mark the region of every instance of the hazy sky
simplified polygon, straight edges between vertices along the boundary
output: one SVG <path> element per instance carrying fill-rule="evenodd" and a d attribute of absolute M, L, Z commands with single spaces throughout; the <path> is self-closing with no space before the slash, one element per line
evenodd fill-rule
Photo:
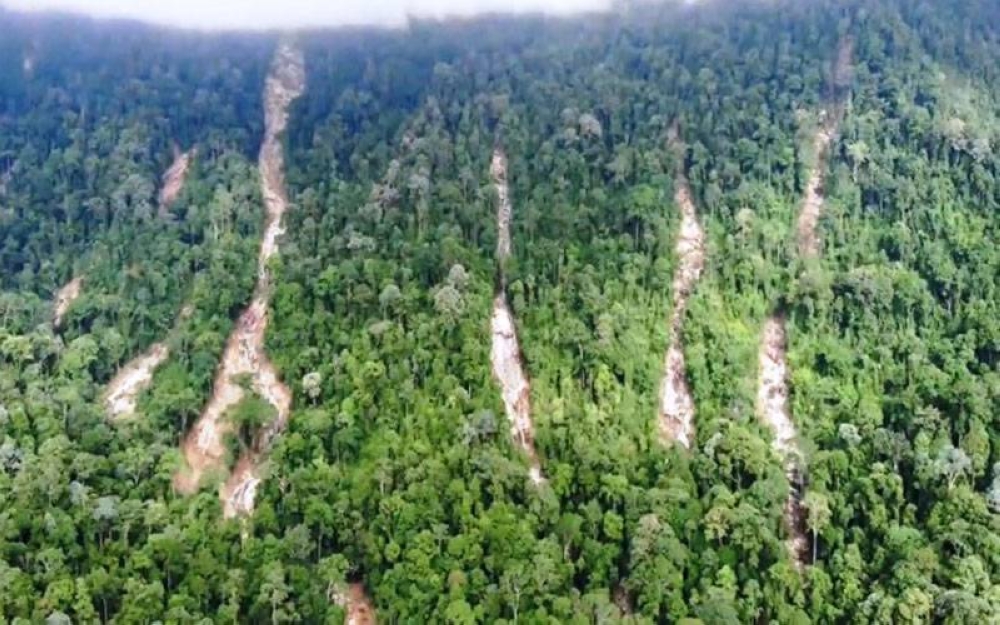
<path fill-rule="evenodd" d="M 600 8 L 608 5 L 608 0 L 266 0 L 0 0 L 0 5 L 15 9 L 62 9 L 104 17 L 127 17 L 177 26 L 203 28 L 283 28 L 300 26 L 358 24 L 400 24 L 407 14 L 440 17 L 491 11 L 543 11 L 557 13 Z"/>

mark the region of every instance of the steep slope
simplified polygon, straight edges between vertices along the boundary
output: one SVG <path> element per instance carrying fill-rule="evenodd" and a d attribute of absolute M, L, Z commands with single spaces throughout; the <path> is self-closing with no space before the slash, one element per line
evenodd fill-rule
<path fill-rule="evenodd" d="M 338 594 L 334 598 L 334 602 L 346 611 L 345 625 L 375 625 L 376 621 L 374 608 L 362 584 L 358 583 L 349 584 L 346 591 Z"/>
<path fill-rule="evenodd" d="M 134 416 L 138 396 L 152 381 L 154 371 L 168 358 L 170 351 L 167 345 L 163 343 L 156 343 L 148 350 L 122 368 L 109 384 L 105 399 L 105 406 L 109 416 L 113 421 Z"/>
<path fill-rule="evenodd" d="M 58 290 L 55 298 L 54 313 L 54 323 L 55 327 L 59 327 L 62 323 L 64 316 L 74 302 L 80 295 L 82 291 L 83 281 L 83 277 L 79 276 L 74 278 Z"/>
<path fill-rule="evenodd" d="M 531 417 L 530 394 L 530 383 L 524 370 L 522 356 L 516 333 L 516 328 L 502 287 L 494 301 L 491 323 L 492 333 L 491 361 L 494 375 L 500 386 L 512 437 L 527 455 L 530 462 L 529 476 L 536 485 L 544 481 L 538 456 L 534 444 L 534 427 Z M 497 211 L 498 240 L 496 254 L 502 276 L 503 266 L 511 254 L 510 222 L 513 210 L 507 180 L 507 166 L 506 155 L 498 147 L 494 152 L 491 164 L 491 174 L 499 200 Z"/>
<path fill-rule="evenodd" d="M 236 327 L 228 341 L 215 380 L 212 397 L 182 445 L 187 467 L 175 476 L 175 488 L 184 493 L 194 492 L 206 472 L 220 468 L 225 455 L 224 437 L 233 428 L 224 418 L 226 411 L 240 402 L 246 393 L 235 378 L 249 374 L 253 389 L 277 410 L 277 418 L 258 435 L 251 448 L 246 451 L 220 492 L 227 517 L 251 509 L 258 479 L 256 475 L 256 457 L 286 425 L 291 406 L 291 391 L 280 380 L 276 370 L 264 352 L 264 337 L 267 329 L 270 288 L 270 273 L 266 264 L 278 250 L 277 238 L 284 232 L 282 218 L 288 204 L 284 184 L 284 157 L 280 137 L 287 125 L 288 107 L 305 89 L 304 59 L 300 51 L 284 43 L 278 48 L 264 92 L 265 132 L 259 158 L 259 171 L 266 208 L 266 223 L 258 260 L 258 280 L 251 304 L 238 319 Z"/>
<path fill-rule="evenodd" d="M 156 342 L 144 353 L 126 364 L 110 382 L 104 397 L 104 402 L 107 413 L 112 420 L 126 419 L 134 415 L 139 394 L 148 387 L 152 380 L 155 370 L 168 359 L 170 351 L 165 342 Z M 158 214 L 162 218 L 169 218 L 169 207 L 176 199 L 182 190 L 191 161 L 194 155 L 194 150 L 182 153 L 175 145 L 174 152 L 174 161 L 164 174 L 158 198 L 159 204 Z M 179 316 L 179 321 L 189 317 L 192 312 L 191 307 L 185 306 Z"/>
<path fill-rule="evenodd" d="M 785 522 L 790 535 L 789 548 L 798 567 L 804 566 L 810 551 L 805 525 L 806 513 L 803 507 L 802 498 L 806 480 L 804 456 L 797 441 L 798 433 L 792 420 L 788 402 L 787 336 L 784 316 L 774 315 L 768 319 L 763 330 L 759 358 L 759 379 L 757 408 L 761 417 L 774 433 L 773 447 L 784 460 L 785 471 L 791 487 L 791 492 L 785 506 Z M 803 258 L 815 257 L 819 252 L 818 222 L 825 200 L 822 189 L 827 153 L 833 138 L 837 135 L 845 106 L 843 102 L 835 102 L 832 114 L 825 113 L 813 141 L 814 165 L 809 175 L 797 225 L 798 251 Z M 850 72 L 852 44 L 851 39 L 844 39 L 840 44 L 833 70 L 833 82 L 835 86 L 843 84 Z"/>
<path fill-rule="evenodd" d="M 138 397 L 151 384 L 155 371 L 169 358 L 170 350 L 165 340 L 154 344 L 142 354 L 126 364 L 110 382 L 104 396 L 104 405 L 109 418 L 115 421 L 130 418 L 135 414 Z M 194 312 L 193 306 L 185 305 L 178 316 L 178 322 L 188 319 Z"/>
<path fill-rule="evenodd" d="M 761 417 L 774 433 L 773 446 L 783 460 L 785 472 L 792 489 L 785 506 L 785 520 L 790 536 L 788 543 L 789 549 L 797 565 L 802 566 L 810 548 L 804 530 L 804 513 L 801 504 L 804 458 L 798 444 L 798 434 L 791 417 L 788 401 L 788 370 L 786 358 L 787 340 L 784 317 L 774 316 L 767 320 L 764 327 L 759 355 L 759 380 L 757 400 L 757 408 Z"/>
<path fill-rule="evenodd" d="M 677 442 L 686 448 L 690 448 L 694 438 L 694 418 L 695 408 L 688 383 L 681 335 L 684 317 L 690 295 L 705 265 L 704 232 L 699 221 L 684 167 L 685 148 L 679 140 L 676 128 L 671 130 L 671 145 L 680 158 L 675 183 L 676 188 L 675 201 L 681 211 L 681 224 L 675 249 L 679 261 L 673 280 L 674 303 L 670 318 L 670 341 L 664 364 L 664 378 L 661 385 L 660 400 L 660 430 L 664 440 Z"/>
<path fill-rule="evenodd" d="M 837 100 L 830 110 L 821 111 L 820 125 L 814 137 L 812 146 L 815 163 L 809 174 L 805 190 L 805 197 L 799 215 L 797 227 L 798 249 L 799 255 L 805 258 L 814 257 L 819 253 L 820 242 L 817 230 L 825 199 L 823 193 L 823 175 L 825 171 L 831 142 L 838 133 L 846 105 L 845 101 Z M 846 38 L 840 44 L 833 71 L 833 86 L 838 89 L 850 83 L 852 70 L 853 40 Z"/>
<path fill-rule="evenodd" d="M 158 213 L 161 218 L 168 218 L 170 206 L 175 202 L 183 187 L 184 182 L 196 150 L 190 150 L 182 153 L 175 145 L 174 152 L 174 161 L 162 177 L 161 187 L 158 197 Z"/>

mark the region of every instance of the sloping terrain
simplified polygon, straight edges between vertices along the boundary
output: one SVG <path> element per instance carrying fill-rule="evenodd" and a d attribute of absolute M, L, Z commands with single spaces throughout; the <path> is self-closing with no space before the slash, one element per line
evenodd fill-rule
<path fill-rule="evenodd" d="M 805 197 L 800 210 L 797 226 L 798 250 L 800 256 L 804 258 L 814 257 L 820 252 L 820 240 L 818 232 L 818 225 L 824 203 L 823 182 L 831 143 L 838 134 L 846 107 L 846 101 L 836 100 L 829 109 L 821 111 L 819 126 L 815 134 L 812 146 L 814 162 L 806 182 Z M 832 73 L 831 85 L 836 89 L 850 84 L 852 72 L 853 40 L 846 38 L 839 45 Z"/>
<path fill-rule="evenodd" d="M 806 481 L 805 458 L 797 441 L 798 433 L 792 420 L 789 402 L 787 351 L 787 339 L 784 316 L 776 315 L 767 320 L 762 335 L 759 361 L 760 375 L 757 404 L 759 413 L 774 433 L 774 448 L 783 460 L 791 491 L 785 506 L 785 522 L 790 535 L 789 548 L 797 565 L 804 566 L 810 554 L 810 544 L 806 534 L 806 513 L 802 500 Z M 805 195 L 800 211 L 797 226 L 799 256 L 807 258 L 819 254 L 820 241 L 817 227 L 824 204 L 823 181 L 830 144 L 839 131 L 839 127 L 846 104 L 842 102 L 835 102 L 832 114 L 826 114 L 814 137 L 815 162 L 807 181 Z M 832 75 L 834 84 L 842 84 L 850 73 L 852 42 L 846 38 L 840 44 Z"/>
<path fill-rule="evenodd" d="M 151 383 L 155 370 L 169 357 L 169 347 L 163 343 L 156 343 L 145 353 L 125 365 L 110 383 L 105 398 L 105 405 L 110 418 L 114 420 L 128 418 L 134 415 L 138 396 Z"/>
<path fill-rule="evenodd" d="M 54 326 L 58 328 L 62 323 L 64 317 L 73 303 L 80 295 L 82 291 L 83 281 L 83 276 L 77 276 L 59 289 L 55 296 L 54 309 Z"/>
<path fill-rule="evenodd" d="M 695 406 L 688 383 L 682 336 L 684 317 L 690 295 L 705 265 L 705 235 L 698 218 L 687 177 L 684 171 L 684 156 L 686 149 L 680 142 L 675 128 L 670 135 L 675 153 L 680 155 L 675 184 L 676 188 L 675 201 L 681 212 L 681 223 L 675 248 L 678 261 L 673 280 L 673 291 L 674 302 L 670 317 L 670 341 L 664 364 L 665 375 L 661 384 L 660 403 L 660 431 L 665 440 L 677 442 L 686 448 L 690 448 L 694 440 L 695 423 Z"/>
<path fill-rule="evenodd" d="M 287 125 L 289 105 L 303 92 L 305 84 L 304 61 L 301 52 L 286 44 L 279 46 L 264 92 L 265 133 L 259 156 L 259 170 L 266 211 L 266 223 L 258 260 L 258 280 L 251 304 L 238 319 L 235 330 L 228 340 L 216 378 L 211 399 L 182 445 L 187 467 L 175 476 L 175 486 L 180 492 L 190 493 L 196 490 L 205 472 L 219 468 L 225 456 L 224 437 L 232 430 L 224 414 L 244 397 L 244 391 L 236 377 L 249 374 L 253 389 L 275 408 L 277 416 L 239 460 L 220 493 L 227 517 L 252 510 L 255 489 L 259 479 L 256 475 L 256 456 L 265 450 L 274 435 L 286 426 L 291 407 L 291 390 L 283 384 L 264 351 L 264 338 L 267 327 L 270 286 L 269 260 L 278 250 L 278 238 L 284 231 L 282 219 L 288 203 L 284 185 L 284 158 L 280 137 Z"/>
<path fill-rule="evenodd" d="M 359 583 L 348 584 L 346 591 L 334 597 L 334 601 L 346 611 L 345 625 L 373 625 L 377 623 L 373 606 L 370 599 L 366 594 L 364 586 Z"/>
<path fill-rule="evenodd" d="M 268 33 L 196 33 L 0 12 L 0 173 L 13 166 L 0 204 L 0 623 L 316 623 L 381 620 L 388 623 L 992 623 L 1000 612 L 1000 475 L 996 408 L 1000 403 L 1000 152 L 1000 6 L 986 0 L 950 3 L 944 11 L 923 0 L 617 4 L 618 12 L 563 19 L 497 16 L 411 23 L 398 29 L 301 32 L 301 64 Z M 167 219 L 157 218 L 166 149 L 199 149 Z M 198 496 L 178 496 L 170 481 L 185 460 L 203 463 Z M 83 277 L 83 291 L 53 332 L 55 290 L 72 277 Z M 281 68 L 308 65 L 308 85 L 276 141 L 293 82 Z M 30 81 L 21 70 L 25 49 L 36 55 Z M 686 146 L 665 141 L 675 120 Z M 660 438 L 660 409 L 673 421 Z M 175 325 L 185 303 L 194 313 Z"/>
<path fill-rule="evenodd" d="M 530 383 L 525 372 L 515 324 L 506 299 L 506 294 L 502 291 L 495 297 L 491 322 L 492 335 L 491 358 L 493 373 L 500 387 L 512 437 L 516 444 L 522 448 L 530 462 L 529 476 L 536 485 L 544 481 L 539 458 L 534 445 L 534 426 L 531 418 Z M 494 151 L 491 163 L 491 174 L 499 201 L 497 209 L 497 225 L 498 231 L 497 260 L 503 272 L 503 264 L 510 258 L 512 246 L 510 231 L 510 223 L 513 210 L 507 180 L 507 164 L 505 154 L 499 149 Z"/>
<path fill-rule="evenodd" d="M 193 149 L 183 153 L 175 146 L 174 160 L 168 170 L 163 174 L 158 199 L 158 213 L 161 218 L 168 218 L 170 207 L 176 200 L 183 188 L 184 182 L 195 153 Z"/>
<path fill-rule="evenodd" d="M 784 317 L 774 316 L 767 320 L 763 328 L 759 358 L 759 379 L 757 407 L 760 416 L 773 432 L 773 446 L 784 464 L 784 469 L 792 490 L 785 507 L 785 520 L 790 535 L 789 548 L 796 563 L 801 566 L 809 552 L 809 544 L 804 531 L 804 513 L 801 506 L 803 483 L 804 458 L 799 447 L 797 431 L 791 417 L 788 392 L 787 341 Z"/>

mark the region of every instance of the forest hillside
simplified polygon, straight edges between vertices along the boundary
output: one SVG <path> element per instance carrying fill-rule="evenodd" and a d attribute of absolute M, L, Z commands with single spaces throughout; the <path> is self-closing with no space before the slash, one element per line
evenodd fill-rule
<path fill-rule="evenodd" d="M 614 11 L 567 18 L 491 16 L 449 21 L 412 20 L 405 29 L 320 29 L 291 33 L 198 33 L 61 15 L 0 12 L 0 623 L 672 623 L 716 625 L 751 623 L 990 623 L 1000 620 L 1000 416 L 1000 334 L 1000 4 L 983 0 L 813 0 L 733 0 L 724 2 L 617 3 Z"/>

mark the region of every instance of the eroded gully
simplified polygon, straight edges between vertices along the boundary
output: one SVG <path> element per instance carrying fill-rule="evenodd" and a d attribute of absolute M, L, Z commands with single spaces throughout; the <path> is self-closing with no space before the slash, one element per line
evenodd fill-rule
<path fill-rule="evenodd" d="M 176 201 L 183 186 L 195 153 L 194 149 L 183 153 L 175 145 L 174 150 L 174 159 L 171 165 L 162 177 L 161 186 L 158 198 L 159 205 L 158 214 L 162 219 L 170 216 L 169 208 Z"/>
<path fill-rule="evenodd" d="M 664 377 L 661 384 L 660 401 L 660 429 L 662 437 L 668 442 L 676 442 L 689 449 L 694 441 L 694 417 L 695 409 L 686 373 L 686 365 L 682 341 L 683 321 L 689 298 L 703 270 L 705 261 L 705 236 L 699 221 L 681 157 L 675 184 L 675 201 L 681 212 L 681 224 L 675 250 L 679 263 L 673 278 L 673 288 L 674 303 L 670 318 L 670 340 L 664 363 Z M 683 156 L 685 148 L 680 143 L 675 129 L 671 134 L 671 144 L 675 152 Z"/>
<path fill-rule="evenodd" d="M 539 458 L 534 446 L 534 428 L 531 416 L 530 393 L 530 383 L 523 366 L 523 360 L 516 332 L 516 326 L 502 287 L 494 300 L 491 324 L 492 335 L 491 352 L 491 361 L 493 373 L 500 387 L 512 438 L 521 448 L 529 459 L 529 477 L 536 486 L 544 482 Z M 507 180 L 507 160 L 502 150 L 495 149 L 491 165 L 491 174 L 499 200 L 497 213 L 498 239 L 496 256 L 501 268 L 511 254 L 511 241 L 510 226 L 512 207 Z"/>
<path fill-rule="evenodd" d="M 226 518 L 251 512 L 260 478 L 258 474 L 259 464 L 274 437 L 285 429 L 291 409 L 292 397 L 290 389 L 282 383 L 276 369 L 264 352 L 264 338 L 269 320 L 270 274 L 267 263 L 278 250 L 278 238 L 285 232 L 281 221 L 288 204 L 284 180 L 284 155 L 280 137 L 287 125 L 289 105 L 305 90 L 304 60 L 300 50 L 283 43 L 277 51 L 264 91 L 265 131 L 259 158 L 259 170 L 266 211 L 266 222 L 258 260 L 258 280 L 251 303 L 238 319 L 234 330 L 228 340 L 214 381 L 212 397 L 181 446 L 187 467 L 175 475 L 174 485 L 180 493 L 192 493 L 206 473 L 221 469 L 225 455 L 224 437 L 232 431 L 232 426 L 225 418 L 226 412 L 242 400 L 245 393 L 237 378 L 243 375 L 249 375 L 253 390 L 274 407 L 277 415 L 273 422 L 263 428 L 249 448 L 244 450 L 220 492 Z"/>
<path fill-rule="evenodd" d="M 802 503 L 806 479 L 805 459 L 798 441 L 798 434 L 791 416 L 788 400 L 787 332 L 784 317 L 776 313 L 765 322 L 759 355 L 759 380 L 757 400 L 758 413 L 774 434 L 773 447 L 783 460 L 785 473 L 792 489 L 784 509 L 784 519 L 789 534 L 788 547 L 796 566 L 800 569 L 804 567 L 809 556 L 809 542 L 805 528 L 806 512 Z M 814 167 L 809 175 L 797 225 L 798 252 L 802 258 L 813 258 L 819 254 L 820 244 L 817 226 L 825 203 L 823 191 L 823 176 L 830 146 L 837 133 L 845 108 L 844 102 L 836 102 L 830 114 L 825 113 L 813 141 Z M 840 44 L 834 68 L 834 82 L 839 87 L 849 80 L 852 52 L 852 41 L 846 38 Z"/>

